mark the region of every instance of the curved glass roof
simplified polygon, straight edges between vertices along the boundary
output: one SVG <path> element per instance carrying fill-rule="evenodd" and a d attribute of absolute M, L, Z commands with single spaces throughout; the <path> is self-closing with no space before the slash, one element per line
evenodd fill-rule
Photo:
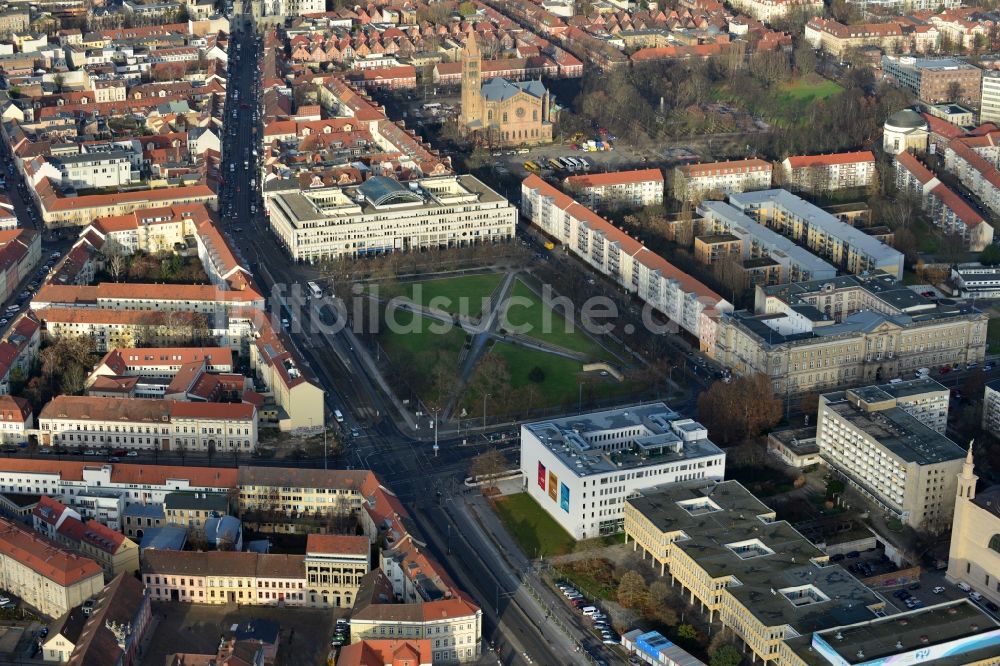
<path fill-rule="evenodd" d="M 423 201 L 423 197 L 417 192 L 412 191 L 397 181 L 383 176 L 375 176 L 370 178 L 357 188 L 375 206 L 393 203 L 401 203 L 408 202 L 417 203 Z"/>

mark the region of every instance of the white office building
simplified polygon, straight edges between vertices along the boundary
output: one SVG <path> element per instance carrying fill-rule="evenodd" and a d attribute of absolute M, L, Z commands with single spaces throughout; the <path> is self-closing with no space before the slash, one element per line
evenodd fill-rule
<path fill-rule="evenodd" d="M 514 236 L 518 210 L 503 197 L 472 176 L 447 176 L 421 179 L 405 185 L 388 177 L 374 176 L 358 186 L 299 190 L 297 181 L 276 181 L 265 188 L 265 199 L 271 229 L 287 252 L 297 261 L 311 261 L 434 248 L 457 247 L 508 240 Z"/>
<path fill-rule="evenodd" d="M 620 532 L 623 528 L 625 500 L 643 488 L 696 479 L 721 481 L 725 474 L 725 452 L 708 439 L 707 429 L 699 423 L 685 418 L 662 403 L 650 403 L 525 424 L 521 428 L 521 468 L 528 492 L 554 519 L 576 539 L 585 539 Z"/>

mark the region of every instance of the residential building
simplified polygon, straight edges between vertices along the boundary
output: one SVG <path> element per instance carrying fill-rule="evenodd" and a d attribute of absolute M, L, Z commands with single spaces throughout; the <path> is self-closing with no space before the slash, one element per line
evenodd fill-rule
<path fill-rule="evenodd" d="M 188 241 L 194 238 L 196 254 L 212 284 L 224 290 L 243 290 L 251 285 L 252 275 L 237 257 L 234 249 L 215 224 L 206 205 L 195 203 L 143 208 L 120 215 L 97 218 L 81 231 L 80 237 L 91 243 L 98 251 L 111 256 L 118 254 L 128 256 L 140 251 L 149 254 L 158 254 L 164 252 L 188 252 Z"/>
<path fill-rule="evenodd" d="M 466 36 L 466 42 L 461 54 L 462 71 L 459 125 L 465 133 L 474 136 L 487 145 L 534 145 L 552 142 L 553 122 L 557 114 L 549 93 L 540 79 L 521 82 L 515 82 L 496 77 L 483 85 L 481 74 L 482 58 L 475 31 L 470 30 Z"/>
<path fill-rule="evenodd" d="M 47 157 L 43 165 L 54 179 L 59 179 L 62 188 L 87 189 L 114 188 L 128 187 L 133 182 L 132 157 L 129 152 L 122 150 L 110 150 L 112 151 L 84 152 Z"/>
<path fill-rule="evenodd" d="M 980 105 L 982 70 L 972 64 L 949 57 L 922 57 L 882 55 L 882 69 L 885 77 L 908 89 L 925 103 L 936 104 L 947 102 L 966 104 L 978 109 Z"/>
<path fill-rule="evenodd" d="M 982 411 L 981 425 L 982 429 L 996 436 L 1000 436 L 1000 380 L 993 380 L 985 384 Z"/>
<path fill-rule="evenodd" d="M 938 533 L 949 528 L 954 508 L 956 479 L 964 456 L 961 448 L 941 433 L 898 406 L 896 398 L 879 385 L 824 394 L 820 398 L 817 425 L 817 439 L 823 459 L 842 477 L 888 516 L 915 529 Z"/>
<path fill-rule="evenodd" d="M 12 229 L 8 230 L 0 230 L 0 302 L 5 302 L 14 296 L 21 283 L 33 273 L 41 257 L 41 234 L 32 229 Z"/>
<path fill-rule="evenodd" d="M 952 531 L 946 578 L 953 583 L 963 582 L 994 604 L 1000 602 L 1000 504 L 1000 486 L 993 486 L 977 494 L 978 476 L 974 474 L 973 448 L 971 441 L 961 471 L 957 478 L 954 499 L 954 514 L 950 518 Z"/>
<path fill-rule="evenodd" d="M 244 521 L 256 523 L 263 529 L 292 532 L 317 531 L 309 522 L 322 517 L 361 513 L 366 497 L 377 488 L 378 483 L 373 473 L 362 470 L 327 470 L 296 468 L 239 467 L 238 496 L 240 516 Z"/>
<path fill-rule="evenodd" d="M 972 110 L 955 103 L 945 103 L 941 104 L 929 105 L 925 109 L 928 115 L 942 120 L 950 125 L 960 128 L 966 128 L 973 129 L 975 126 L 975 119 L 977 114 Z"/>
<path fill-rule="evenodd" d="M 876 46 L 884 50 L 891 50 L 895 47 L 909 42 L 900 24 L 895 22 L 854 24 L 845 25 L 831 18 L 827 19 L 817 16 L 808 21 L 804 28 L 804 39 L 815 49 L 820 49 L 840 59 L 848 50 L 869 46 Z"/>
<path fill-rule="evenodd" d="M 34 429 L 34 420 L 31 405 L 26 399 L 9 395 L 0 395 L 0 444 L 18 444 L 28 441 L 28 431 Z"/>
<path fill-rule="evenodd" d="M 409 187 L 395 180 L 382 176 L 374 176 L 357 186 L 299 190 L 296 180 L 279 181 L 272 187 L 265 187 L 265 199 L 271 229 L 284 249 L 297 261 L 314 261 L 429 248 L 462 247 L 478 243 L 506 241 L 513 237 L 517 216 L 516 209 L 504 198 L 472 176 L 445 176 L 411 181 Z"/>
<path fill-rule="evenodd" d="M 162 400 L 59 395 L 52 399 L 43 409 L 39 417 L 39 443 L 44 446 L 141 450 L 174 450 L 227 452 L 238 451 L 249 453 L 257 447 L 257 411 L 253 404 L 245 403 L 202 403 Z"/>
<path fill-rule="evenodd" d="M 126 536 L 133 537 L 141 543 L 147 533 L 161 528 L 166 525 L 165 511 L 162 504 L 131 503 L 126 506 L 122 513 L 122 526 L 121 530 Z"/>
<path fill-rule="evenodd" d="M 735 0 L 732 5 L 738 10 L 747 14 L 764 23 L 770 23 L 788 16 L 793 12 L 799 12 L 811 15 L 817 15 L 822 13 L 823 9 L 822 3 L 818 0 Z"/>
<path fill-rule="evenodd" d="M 310 606 L 305 574 L 304 556 L 245 552 L 209 551 L 203 552 L 156 550 L 148 550 L 143 553 L 142 578 L 152 600 L 221 605 L 229 604 L 283 606 Z"/>
<path fill-rule="evenodd" d="M 54 618 L 59 617 L 98 593 L 104 585 L 104 577 L 101 567 L 91 559 L 74 553 L 41 536 L 13 522 L 0 517 L 0 588 L 17 596 L 27 605 L 42 614 Z"/>
<path fill-rule="evenodd" d="M 662 403 L 651 403 L 525 424 L 521 426 L 521 468 L 529 495 L 561 526 L 577 540 L 618 533 L 622 528 L 625 499 L 640 488 L 695 479 L 723 479 L 725 472 L 725 453 L 708 439 L 708 432 L 700 423 L 682 417 Z"/>
<path fill-rule="evenodd" d="M 427 640 L 431 642 L 433 664 L 476 663 L 482 655 L 482 610 L 462 597 L 421 602 L 396 604 L 380 602 L 387 594 L 391 598 L 392 588 L 383 572 L 376 570 L 367 575 L 363 581 L 350 618 L 350 636 L 352 644 L 375 640 L 389 640 L 395 637 L 408 640 Z"/>
<path fill-rule="evenodd" d="M 145 343 L 157 347 L 196 345 L 215 334 L 224 335 L 227 331 L 212 328 L 214 318 L 196 312 L 160 312 L 144 309 L 124 310 L 66 307 L 47 307 L 35 314 L 44 327 L 46 338 L 52 342 L 65 337 L 89 336 L 93 341 L 97 352 L 105 352 L 121 347 L 130 347 Z"/>
<path fill-rule="evenodd" d="M 903 254 L 838 219 L 830 214 L 783 189 L 774 189 L 730 195 L 729 200 L 730 204 L 758 222 L 770 228 L 816 252 L 831 263 L 851 273 L 860 274 L 882 271 L 899 279 L 903 274 Z"/>
<path fill-rule="evenodd" d="M 43 496 L 32 512 L 34 528 L 50 539 L 90 558 L 100 565 L 109 579 L 120 573 L 135 574 L 139 567 L 139 549 L 136 543 L 119 532 L 96 520 L 84 521 L 77 512 L 51 497 Z"/>
<path fill-rule="evenodd" d="M 717 343 L 711 352 L 716 361 L 743 375 L 764 374 L 771 377 L 773 389 L 779 396 L 880 382 L 926 367 L 983 361 L 985 354 L 987 316 L 974 307 L 927 298 L 897 283 L 893 277 L 883 274 L 864 278 L 841 276 L 833 279 L 766 287 L 757 285 L 755 312 L 742 311 L 720 317 Z"/>
<path fill-rule="evenodd" d="M 237 483 L 237 470 L 229 468 L 210 468 L 112 463 L 90 463 L 71 461 L 7 458 L 0 465 L 0 492 L 45 495 L 55 498 L 78 513 L 83 518 L 97 520 L 116 530 L 122 530 L 122 516 L 129 505 L 156 505 L 162 507 L 166 494 L 180 490 L 228 492 L 235 490 Z M 142 537 L 140 533 L 129 533 L 128 536 Z"/>
<path fill-rule="evenodd" d="M 658 169 L 641 169 L 636 170 L 575 175 L 564 178 L 563 185 L 574 193 L 579 192 L 589 208 L 614 205 L 639 207 L 663 203 L 664 181 L 662 172 Z"/>
<path fill-rule="evenodd" d="M 109 283 L 100 283 L 92 286 L 46 284 L 39 289 L 32 300 L 32 309 L 41 316 L 45 316 L 44 310 L 54 307 L 65 308 L 107 309 L 121 311 L 136 311 L 182 313 L 188 312 L 205 315 L 228 311 L 235 308 L 264 309 L 264 297 L 251 287 L 239 291 L 219 288 L 213 285 Z M 136 345 L 119 345 L 125 347 Z"/>
<path fill-rule="evenodd" d="M 338 663 L 342 666 L 380 666 L 402 664 L 409 666 L 433 666 L 431 639 L 420 639 L 416 640 L 399 638 L 383 640 L 365 640 L 341 647 L 338 657 Z"/>
<path fill-rule="evenodd" d="M 980 252 L 993 242 L 994 228 L 969 203 L 939 180 L 919 159 L 909 152 L 903 152 L 896 155 L 895 160 L 896 184 L 899 190 L 910 194 L 917 198 L 933 223 L 946 233 L 960 236 L 970 251 Z"/>
<path fill-rule="evenodd" d="M 233 371 L 233 351 L 227 347 L 162 347 L 160 348 L 117 348 L 107 352 L 88 377 L 88 383 L 101 376 L 125 377 L 147 377 L 169 379 L 174 377 L 185 366 L 192 363 L 204 363 L 206 371 L 220 373 L 229 373 Z"/>
<path fill-rule="evenodd" d="M 704 231 L 714 234 L 722 233 L 738 239 L 740 244 L 738 261 L 751 263 L 743 266 L 752 269 L 754 260 L 767 257 L 779 267 L 774 281 L 763 284 L 779 283 L 831 278 L 836 276 L 837 269 L 789 239 L 759 223 L 730 204 L 717 201 L 703 201 L 696 210 L 702 220 L 701 227 Z M 748 275 L 748 283 L 755 283 Z"/>
<path fill-rule="evenodd" d="M 950 281 L 953 286 L 953 294 L 961 298 L 970 299 L 982 298 L 989 299 L 1000 297 L 1000 267 L 987 266 L 977 262 L 957 264 L 951 267 Z"/>
<path fill-rule="evenodd" d="M 919 113 L 911 109 L 907 108 L 896 112 L 887 119 L 883 126 L 883 150 L 892 155 L 907 151 L 925 152 L 928 148 L 930 135 L 928 121 Z"/>
<path fill-rule="evenodd" d="M 717 315 L 732 310 L 732 305 L 713 291 L 601 217 L 533 174 L 522 182 L 521 210 L 525 217 L 603 275 L 607 276 L 669 318 L 675 324 L 699 340 L 702 350 L 714 347 Z"/>
<path fill-rule="evenodd" d="M 11 380 L 18 372 L 21 377 L 29 376 L 31 366 L 38 354 L 41 342 L 41 324 L 30 310 L 14 317 L 14 321 L 7 329 L 0 343 L 0 396 L 9 394 L 11 390 Z"/>
<path fill-rule="evenodd" d="M 983 71 L 982 78 L 981 101 L 979 120 L 982 123 L 1000 123 L 1000 70 L 994 69 L 987 69 Z"/>
<path fill-rule="evenodd" d="M 743 244 L 740 238 L 732 234 L 726 233 L 712 233 L 696 236 L 694 240 L 694 249 L 695 257 L 701 264 L 712 265 L 729 262 L 740 262 L 742 258 L 742 250 Z"/>
<path fill-rule="evenodd" d="M 677 166 L 672 173 L 671 187 L 673 196 L 676 200 L 695 202 L 700 201 L 708 195 L 719 196 L 733 193 L 765 189 L 771 188 L 773 167 L 771 163 L 761 159 L 742 160 Z"/>
<path fill-rule="evenodd" d="M 839 624 L 786 639 L 780 647 L 776 663 L 789 666 L 812 666 L 816 664 L 836 664 L 851 663 L 875 654 L 886 663 L 918 663 L 922 660 L 941 663 L 996 665 L 1000 651 L 1000 627 L 994 619 L 968 599 L 960 599 L 845 625 Z"/>
<path fill-rule="evenodd" d="M 819 447 L 816 441 L 816 426 L 801 428 L 787 428 L 769 432 L 767 442 L 768 452 L 776 456 L 784 463 L 792 467 L 800 469 L 822 464 Z"/>
<path fill-rule="evenodd" d="M 352 607 L 363 577 L 370 571 L 371 544 L 367 536 L 309 534 L 307 538 L 305 563 L 306 575 L 309 588 L 308 605 L 320 607 Z"/>
<path fill-rule="evenodd" d="M 146 638 L 152 623 L 150 599 L 142 583 L 133 575 L 122 573 L 114 577 L 97 595 L 90 613 L 85 615 L 81 607 L 75 607 L 52 623 L 42 645 L 41 657 L 46 662 L 81 664 L 103 664 L 118 666 L 132 666 L 140 662 L 140 647 Z"/>
<path fill-rule="evenodd" d="M 30 190 L 47 228 L 81 227 L 89 225 L 96 217 L 122 215 L 144 208 L 179 204 L 202 203 L 213 208 L 217 205 L 217 194 L 207 184 L 186 185 L 153 189 L 141 189 L 109 194 L 81 194 L 74 196 L 62 196 L 48 177 L 44 177 Z"/>
<path fill-rule="evenodd" d="M 960 182 L 976 197 L 986 209 L 995 214 L 1000 213 L 1000 170 L 996 167 L 1000 161 L 1000 131 L 993 131 L 988 133 L 955 138 L 949 142 L 945 151 L 945 169 L 957 177 Z"/>
<path fill-rule="evenodd" d="M 777 520 L 775 512 L 762 503 L 735 480 L 716 483 L 693 483 L 644 489 L 624 502 L 625 537 L 652 565 L 663 576 L 669 571 L 671 582 L 700 606 L 711 622 L 717 619 L 745 643 L 755 658 L 760 657 L 765 664 L 775 660 L 783 641 L 820 629 L 874 619 L 885 607 L 885 600 L 860 582 L 786 522 Z"/>
<path fill-rule="evenodd" d="M 815 195 L 826 194 L 846 189 L 867 188 L 875 177 L 875 156 L 870 150 L 853 152 L 818 155 L 789 156 L 782 163 L 784 182 L 788 189 Z"/>
<path fill-rule="evenodd" d="M 197 541 L 206 541 L 205 526 L 206 522 L 210 519 L 228 515 L 229 511 L 229 497 L 227 493 L 211 493 L 201 492 L 180 491 L 168 493 L 164 496 L 163 505 L 164 521 L 166 525 L 183 527 L 188 530 L 190 539 Z"/>

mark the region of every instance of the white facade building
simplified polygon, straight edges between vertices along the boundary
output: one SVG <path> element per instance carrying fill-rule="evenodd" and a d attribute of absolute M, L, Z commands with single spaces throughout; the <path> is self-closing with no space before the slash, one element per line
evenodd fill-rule
<path fill-rule="evenodd" d="M 592 207 L 615 204 L 630 206 L 646 206 L 663 203 L 664 181 L 662 172 L 658 169 L 642 169 L 625 171 L 587 174 L 571 176 L 564 179 L 564 185 L 572 189 L 577 189 L 582 193 L 587 205 Z"/>
<path fill-rule="evenodd" d="M 682 417 L 662 403 L 650 403 L 525 424 L 521 428 L 521 469 L 530 496 L 577 540 L 616 533 L 622 530 L 625 500 L 639 489 L 695 479 L 722 480 L 725 473 L 725 453 L 708 439 L 707 430 L 699 423 Z"/>
<path fill-rule="evenodd" d="M 727 194 L 771 188 L 773 167 L 770 162 L 760 159 L 743 160 L 686 165 L 676 167 L 673 172 L 671 185 L 674 198 L 680 201 L 699 201 L 708 193 Z"/>
<path fill-rule="evenodd" d="M 705 285 L 679 269 L 592 211 L 550 185 L 536 175 L 531 175 L 522 182 L 522 214 L 543 231 L 563 243 L 566 249 L 584 260 L 596 270 L 614 280 L 626 290 L 633 293 L 667 316 L 679 326 L 699 339 L 702 351 L 715 346 L 716 318 L 720 313 L 732 311 L 732 305 Z"/>
<path fill-rule="evenodd" d="M 508 240 L 514 237 L 518 211 L 504 198 L 472 176 L 447 176 L 421 179 L 410 183 L 409 187 L 387 177 L 376 176 L 355 187 L 340 187 L 299 190 L 297 180 L 287 181 L 291 189 L 281 189 L 282 182 L 265 188 L 265 197 L 271 230 L 294 260 L 310 261 L 433 248 L 457 247 Z"/>

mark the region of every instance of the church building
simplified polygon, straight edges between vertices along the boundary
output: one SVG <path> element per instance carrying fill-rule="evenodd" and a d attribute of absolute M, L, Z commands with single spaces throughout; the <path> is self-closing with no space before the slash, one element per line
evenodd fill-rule
<path fill-rule="evenodd" d="M 949 582 L 967 585 L 974 594 L 979 594 L 987 601 L 1000 604 L 1000 485 L 995 485 L 977 494 L 977 477 L 974 473 L 972 444 L 970 443 L 966 460 L 959 478 L 953 520 L 948 566 L 946 577 Z"/>
<path fill-rule="evenodd" d="M 512 146 L 546 144 L 552 142 L 553 118 L 555 112 L 549 93 L 540 80 L 515 82 L 500 78 L 494 78 L 484 84 L 481 77 L 481 55 L 474 33 L 470 32 L 461 57 L 462 68 L 460 125 L 464 133 L 473 137 L 482 143 L 495 146 Z"/>

